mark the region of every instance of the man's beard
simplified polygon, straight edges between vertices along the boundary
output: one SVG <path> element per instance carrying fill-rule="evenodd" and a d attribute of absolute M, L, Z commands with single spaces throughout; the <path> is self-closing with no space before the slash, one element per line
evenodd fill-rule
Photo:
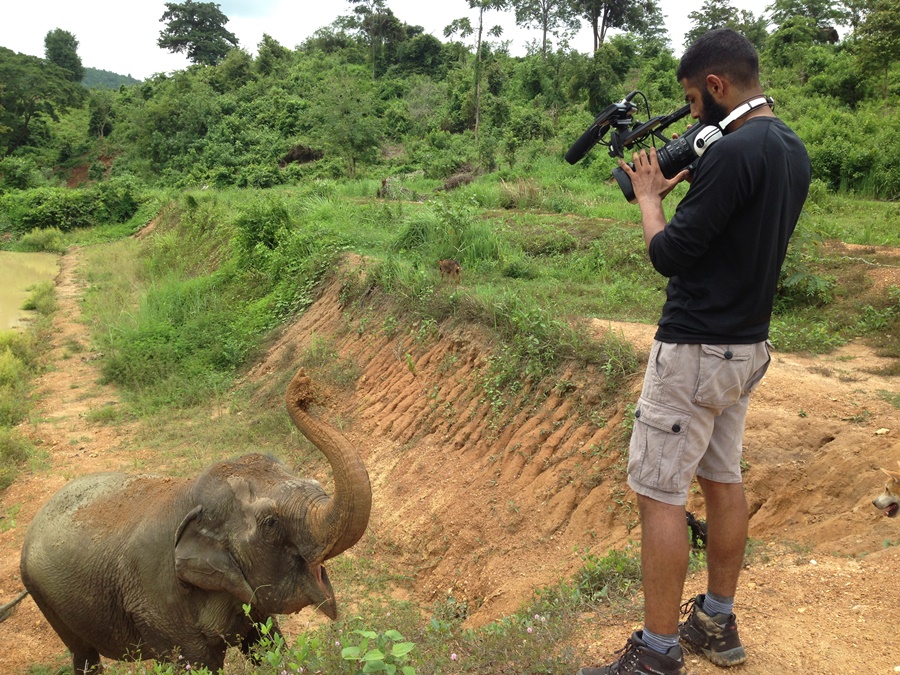
<path fill-rule="evenodd" d="M 703 113 L 700 117 L 700 122 L 709 125 L 717 125 L 728 116 L 728 111 L 714 100 L 708 90 L 704 89 L 701 92 L 701 98 L 703 105 Z"/>

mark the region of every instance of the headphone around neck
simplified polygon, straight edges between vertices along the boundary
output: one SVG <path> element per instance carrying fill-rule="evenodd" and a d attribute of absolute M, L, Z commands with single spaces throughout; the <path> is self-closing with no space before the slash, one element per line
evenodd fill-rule
<path fill-rule="evenodd" d="M 735 108 L 726 118 L 719 122 L 718 127 L 724 132 L 731 123 L 752 111 L 764 105 L 768 105 L 774 109 L 774 101 L 771 97 L 765 96 L 760 96 L 749 100 Z"/>

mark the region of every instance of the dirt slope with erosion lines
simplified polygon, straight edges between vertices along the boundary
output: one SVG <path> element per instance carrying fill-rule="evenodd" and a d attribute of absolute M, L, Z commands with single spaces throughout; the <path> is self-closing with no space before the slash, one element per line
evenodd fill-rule
<path fill-rule="evenodd" d="M 641 536 L 634 501 L 623 480 L 628 404 L 635 402 L 641 379 L 636 377 L 619 403 L 603 407 L 598 374 L 571 369 L 548 384 L 527 384 L 520 398 L 494 413 L 481 386 L 489 342 L 477 329 L 465 325 L 395 334 L 384 310 L 342 306 L 340 277 L 326 287 L 319 301 L 275 342 L 267 355 L 245 377 L 262 383 L 295 366 L 299 356 L 326 343 L 355 377 L 312 372 L 320 387 L 321 410 L 358 445 L 370 470 L 375 496 L 369 536 L 376 551 L 412 577 L 411 595 L 426 606 L 450 595 L 470 608 L 470 625 L 479 625 L 515 610 L 533 591 L 577 570 L 584 551 L 600 556 Z M 813 358 L 778 353 L 751 406 L 745 438 L 747 491 L 752 506 L 751 536 L 762 543 L 744 575 L 739 601 L 742 630 L 752 659 L 735 672 L 890 673 L 900 665 L 900 639 L 895 628 L 900 595 L 896 574 L 900 559 L 900 519 L 886 520 L 870 503 L 885 481 L 878 466 L 895 466 L 900 456 L 900 412 L 885 401 L 882 392 L 897 392 L 896 380 L 871 374 L 885 363 L 863 345 L 852 344 L 831 355 Z M 96 385 L 97 367 L 88 354 L 71 354 L 72 340 L 88 344 L 86 328 L 77 322 L 76 255 L 65 255 L 59 285 L 62 305 L 53 355 L 58 367 L 43 377 L 40 420 L 26 432 L 48 448 L 50 467 L 26 474 L 2 495 L 0 515 L 16 509 L 15 525 L 0 533 L 0 598 L 11 598 L 18 589 L 18 550 L 31 515 L 67 478 L 97 470 L 128 468 L 134 455 L 120 452 L 129 428 L 110 429 L 88 423 L 83 413 L 115 399 L 115 393 Z M 0 672 L 25 672 L 27 664 L 48 661 L 62 653 L 62 647 L 29 599 L 16 615 L 0 626 Z M 587 661 L 604 659 L 621 646 L 632 626 L 585 614 L 578 647 Z M 645 356 L 654 327 L 596 321 L 594 330 L 620 332 Z M 688 664 L 691 673 L 720 672 L 695 658 Z M 701 575 L 689 580 L 690 593 L 703 591 Z M 301 628 L 307 614 L 286 623 L 288 631 Z M 689 508 L 703 515 L 703 504 L 695 494 Z M 265 405 L 275 404 L 283 392 L 270 391 Z"/>

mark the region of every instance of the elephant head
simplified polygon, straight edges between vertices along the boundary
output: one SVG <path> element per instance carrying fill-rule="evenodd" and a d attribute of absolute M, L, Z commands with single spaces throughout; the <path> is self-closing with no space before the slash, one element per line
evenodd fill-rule
<path fill-rule="evenodd" d="M 355 449 L 341 433 L 307 413 L 312 394 L 309 380 L 301 368 L 286 390 L 287 408 L 294 425 L 327 457 L 334 474 L 334 493 L 330 497 L 316 480 L 295 478 L 279 461 L 257 454 L 211 465 L 195 482 L 191 489 L 191 504 L 196 504 L 182 520 L 175 537 L 176 575 L 181 583 L 213 591 L 223 591 L 253 606 L 255 616 L 292 613 L 312 604 L 333 619 L 338 614 L 333 591 L 323 563 L 356 543 L 365 532 L 371 509 L 371 488 L 367 472 Z"/>

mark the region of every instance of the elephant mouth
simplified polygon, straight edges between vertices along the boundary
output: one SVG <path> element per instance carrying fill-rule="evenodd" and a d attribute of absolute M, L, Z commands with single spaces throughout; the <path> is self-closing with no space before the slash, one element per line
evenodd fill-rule
<path fill-rule="evenodd" d="M 337 618 L 337 610 L 336 601 L 331 584 L 324 566 L 320 564 L 315 566 L 313 571 L 317 589 L 321 594 L 322 598 L 318 604 L 317 609 L 333 620 Z"/>
<path fill-rule="evenodd" d="M 315 565 L 303 578 L 301 582 L 294 587 L 293 592 L 284 602 L 276 603 L 278 607 L 273 609 L 272 613 L 283 614 L 293 614 L 311 605 L 332 619 L 336 619 L 337 613 L 336 599 L 325 568 L 321 565 Z"/>

